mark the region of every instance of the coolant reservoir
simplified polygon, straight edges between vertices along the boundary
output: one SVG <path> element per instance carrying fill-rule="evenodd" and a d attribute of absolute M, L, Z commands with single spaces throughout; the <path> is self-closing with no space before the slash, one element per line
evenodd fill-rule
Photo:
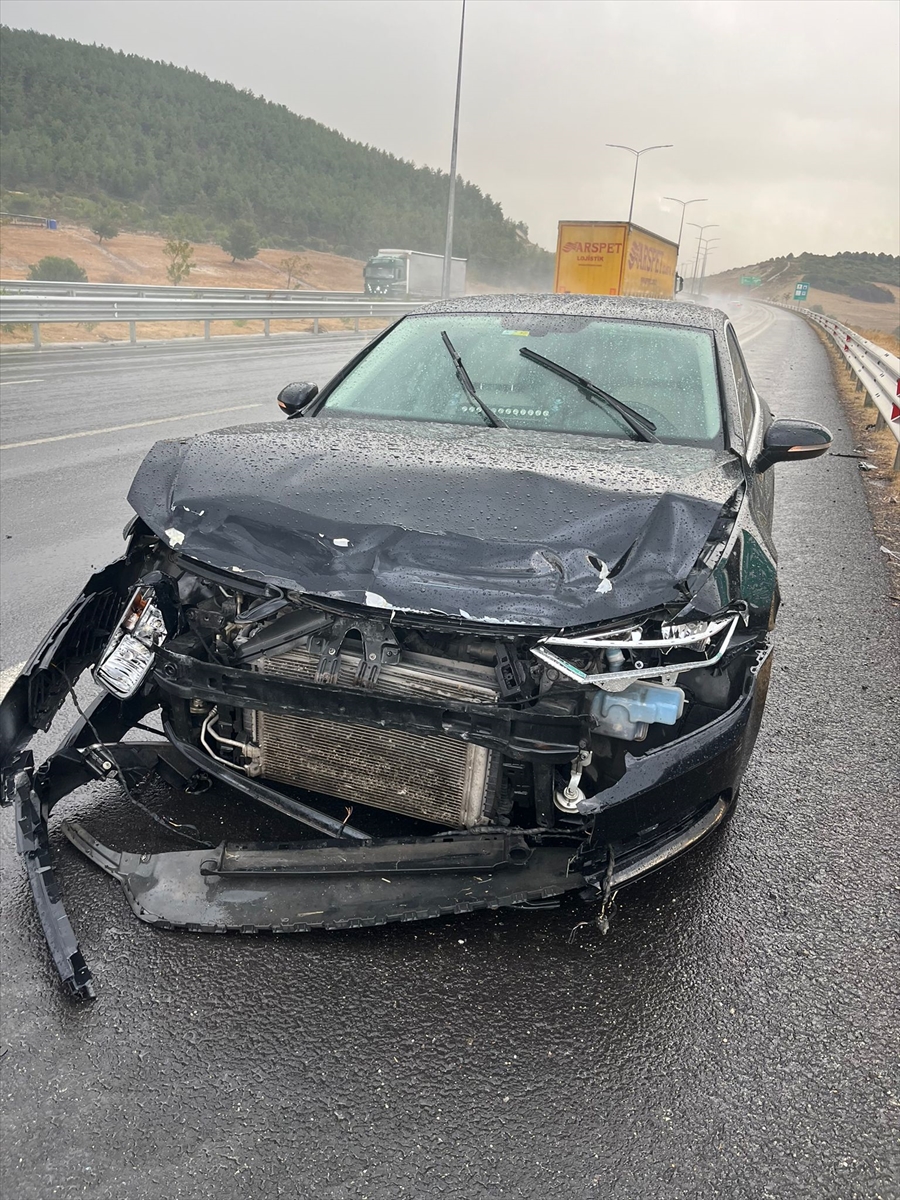
<path fill-rule="evenodd" d="M 681 688 L 648 682 L 636 681 L 620 692 L 599 691 L 592 702 L 590 719 L 592 728 L 599 734 L 631 741 L 642 741 L 646 737 L 650 723 L 674 725 L 683 712 L 685 694 Z"/>

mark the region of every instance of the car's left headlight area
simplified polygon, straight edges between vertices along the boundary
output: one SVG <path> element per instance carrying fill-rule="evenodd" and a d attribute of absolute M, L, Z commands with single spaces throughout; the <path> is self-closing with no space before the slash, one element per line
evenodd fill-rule
<path fill-rule="evenodd" d="M 118 699 L 128 699 L 135 695 L 149 674 L 158 649 L 169 635 L 162 609 L 157 602 L 156 591 L 151 587 L 138 587 L 132 595 L 118 624 L 100 657 L 94 672 L 95 681 Z"/>

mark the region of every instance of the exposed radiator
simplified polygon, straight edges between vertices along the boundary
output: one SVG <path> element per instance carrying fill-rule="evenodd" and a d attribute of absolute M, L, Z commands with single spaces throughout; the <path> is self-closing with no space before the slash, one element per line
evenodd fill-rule
<path fill-rule="evenodd" d="M 426 736 L 315 717 L 256 712 L 253 716 L 255 739 L 261 751 L 260 774 L 270 779 L 355 803 L 362 803 L 450 827 L 472 827 L 490 819 L 496 801 L 497 785 L 496 757 L 491 751 L 452 738 Z M 424 655 L 404 655 L 401 662 L 383 667 L 374 690 L 393 695 L 441 697 L 485 703 L 497 698 L 497 684 L 492 668 L 446 661 Z M 316 658 L 303 648 L 256 661 L 256 669 L 282 677 L 309 680 L 314 678 Z M 348 686 L 355 677 L 360 656 L 345 651 L 341 660 L 340 682 Z"/>

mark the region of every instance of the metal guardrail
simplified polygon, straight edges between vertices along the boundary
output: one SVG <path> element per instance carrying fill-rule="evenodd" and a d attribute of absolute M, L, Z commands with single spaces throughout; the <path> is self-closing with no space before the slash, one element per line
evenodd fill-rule
<path fill-rule="evenodd" d="M 23 280 L 0 280 L 0 293 L 38 296 L 153 298 L 234 299 L 309 299 L 362 300 L 368 298 L 363 291 L 320 291 L 315 289 L 206 287 L 183 284 L 179 286 Z"/>
<path fill-rule="evenodd" d="M 31 324 L 35 349 L 41 349 L 40 325 L 52 323 L 73 323 L 126 322 L 129 326 L 129 340 L 136 343 L 136 323 L 159 321 L 204 321 L 204 338 L 209 340 L 211 322 L 224 320 L 261 320 L 264 324 L 264 336 L 269 336 L 271 320 L 313 320 L 313 333 L 319 333 L 319 320 L 330 318 L 352 318 L 357 332 L 360 319 L 393 319 L 416 309 L 421 304 L 389 300 L 353 300 L 309 298 L 308 294 L 289 293 L 291 299 L 194 299 L 182 292 L 177 298 L 138 297 L 60 296 L 7 295 L 0 297 L 0 324 Z"/>
<path fill-rule="evenodd" d="M 900 471 L 900 358 L 857 333 L 847 326 L 831 318 L 797 306 L 768 301 L 767 303 L 795 312 L 824 329 L 835 342 L 850 372 L 856 377 L 858 390 L 865 390 L 867 394 L 866 405 L 874 405 L 878 413 L 876 429 L 889 428 L 898 444 L 893 466 L 894 471 Z"/>

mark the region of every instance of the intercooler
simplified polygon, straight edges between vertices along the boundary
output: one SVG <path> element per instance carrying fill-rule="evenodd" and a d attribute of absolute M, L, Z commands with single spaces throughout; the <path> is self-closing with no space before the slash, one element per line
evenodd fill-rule
<path fill-rule="evenodd" d="M 251 713 L 253 737 L 260 750 L 259 769 L 264 777 L 300 788 L 451 827 L 472 827 L 490 820 L 496 804 L 499 761 L 492 751 L 451 738 L 419 735 L 357 723 L 338 722 L 318 717 L 260 712 Z M 497 684 L 493 668 L 404 652 L 399 662 L 382 666 L 374 690 L 391 696 L 440 698 L 483 703 L 497 700 Z M 254 665 L 259 670 L 282 678 L 313 681 L 318 658 L 302 646 L 276 656 L 259 658 Z M 338 683 L 353 687 L 362 655 L 345 648 L 341 656 Z"/>

